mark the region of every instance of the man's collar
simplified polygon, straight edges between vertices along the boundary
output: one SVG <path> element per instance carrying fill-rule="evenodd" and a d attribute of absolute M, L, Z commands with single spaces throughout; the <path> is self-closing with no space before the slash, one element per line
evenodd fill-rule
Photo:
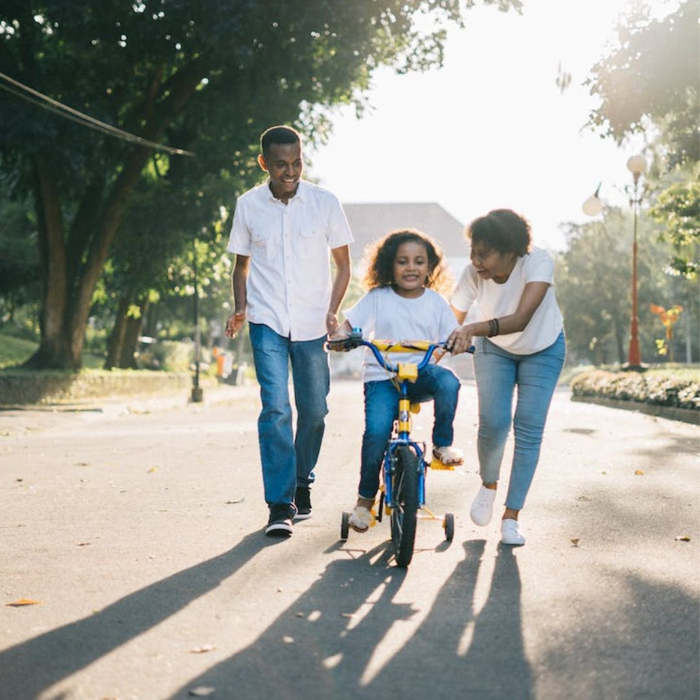
<path fill-rule="evenodd" d="M 289 203 L 293 200 L 303 200 L 308 192 L 308 183 L 300 179 L 295 195 L 288 200 Z M 282 201 L 275 197 L 270 187 L 270 181 L 268 177 L 264 187 L 267 199 L 273 201 Z"/>

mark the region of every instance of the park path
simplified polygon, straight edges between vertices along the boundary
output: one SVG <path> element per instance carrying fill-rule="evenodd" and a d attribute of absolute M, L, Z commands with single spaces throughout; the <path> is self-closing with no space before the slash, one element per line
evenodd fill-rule
<path fill-rule="evenodd" d="M 468 463 L 459 471 L 429 475 L 428 500 L 434 511 L 456 513 L 456 536 L 448 547 L 438 523 L 420 521 L 415 558 L 407 572 L 392 566 L 386 522 L 341 544 L 338 540 L 340 512 L 353 504 L 362 421 L 361 384 L 336 381 L 313 501 L 314 518 L 297 525 L 290 541 L 270 541 L 260 533 L 265 521 L 255 427 L 258 403 L 254 387 L 229 388 L 223 400 L 202 405 L 142 404 L 74 407 L 73 412 L 0 411 L 0 699 L 187 698 L 193 691 L 217 698 L 502 698 L 698 698 L 698 580 L 700 431 L 697 426 L 571 401 L 565 389 L 555 394 L 539 467 L 523 519 L 528 541 L 524 548 L 499 547 L 497 521 L 482 530 L 468 520 L 468 505 L 478 483 L 475 462 L 475 389 L 464 384 L 456 429 Z M 416 434 L 427 438 L 432 414 L 425 408 L 416 418 Z M 15 607 L 7 605 L 24 597 L 39 604 Z"/>

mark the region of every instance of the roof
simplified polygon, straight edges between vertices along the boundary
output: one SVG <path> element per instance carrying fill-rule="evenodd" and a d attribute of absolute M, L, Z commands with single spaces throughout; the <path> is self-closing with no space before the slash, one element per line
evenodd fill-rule
<path fill-rule="evenodd" d="M 365 247 L 393 230 L 405 228 L 415 228 L 429 235 L 439 243 L 446 258 L 464 258 L 469 256 L 469 247 L 464 235 L 465 226 L 436 202 L 407 202 L 403 203 L 344 203 L 343 207 L 347 216 L 355 242 L 349 247 L 353 261 L 359 261 L 363 256 Z"/>

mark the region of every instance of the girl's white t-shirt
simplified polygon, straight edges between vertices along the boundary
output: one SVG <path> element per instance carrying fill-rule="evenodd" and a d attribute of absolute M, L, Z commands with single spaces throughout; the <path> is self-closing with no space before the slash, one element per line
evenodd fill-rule
<path fill-rule="evenodd" d="M 553 285 L 554 262 L 550 254 L 543 249 L 533 248 L 530 252 L 517 259 L 515 266 L 506 282 L 500 285 L 491 279 L 483 279 L 479 277 L 472 263 L 468 264 L 464 270 L 451 297 L 451 302 L 454 307 L 467 313 L 474 303 L 478 304 L 476 321 L 483 321 L 508 315 L 516 311 L 526 284 L 530 282 L 545 282 L 550 285 L 542 301 L 525 328 L 518 332 L 491 337 L 489 340 L 505 350 L 514 354 L 531 354 L 547 348 L 557 339 L 563 328 L 563 319 L 555 297 Z"/>
<path fill-rule="evenodd" d="M 416 298 L 406 298 L 399 295 L 390 287 L 382 287 L 371 290 L 352 307 L 344 312 L 345 317 L 354 328 L 361 328 L 364 339 L 409 340 L 427 340 L 433 342 L 445 341 L 458 324 L 447 301 L 436 291 L 426 288 L 421 296 Z M 365 351 L 363 378 L 365 382 L 385 380 L 392 376 L 378 364 L 368 347 Z M 415 353 L 387 353 L 390 364 L 400 362 L 420 362 L 424 356 L 422 352 Z"/>

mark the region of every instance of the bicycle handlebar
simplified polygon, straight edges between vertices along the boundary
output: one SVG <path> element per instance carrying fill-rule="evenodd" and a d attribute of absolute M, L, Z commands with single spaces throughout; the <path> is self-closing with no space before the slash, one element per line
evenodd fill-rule
<path fill-rule="evenodd" d="M 418 366 L 418 371 L 422 370 L 429 362 L 435 350 L 439 348 L 446 348 L 446 341 L 435 343 L 423 340 L 407 341 L 376 340 L 368 341 L 363 338 L 361 329 L 354 328 L 346 338 L 326 341 L 326 346 L 328 350 L 344 351 L 363 346 L 367 347 L 371 350 L 380 366 L 391 372 L 398 372 L 398 366 L 391 366 L 380 352 L 402 352 L 406 353 L 419 351 L 423 351 L 424 355 Z M 476 350 L 473 345 L 466 351 L 472 353 Z"/>

